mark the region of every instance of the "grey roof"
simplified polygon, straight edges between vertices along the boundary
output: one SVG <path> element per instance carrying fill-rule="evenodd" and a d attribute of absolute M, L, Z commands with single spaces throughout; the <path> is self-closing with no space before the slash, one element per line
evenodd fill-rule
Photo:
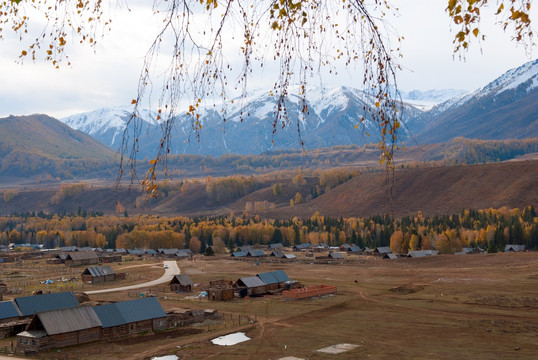
<path fill-rule="evenodd" d="M 299 249 L 305 249 L 310 247 L 312 245 L 309 243 L 301 243 L 303 244 L 294 245 L 294 248 Z"/>
<path fill-rule="evenodd" d="M 250 276 L 252 277 L 248 277 L 240 278 L 239 281 L 241 281 L 246 287 L 251 288 L 256 287 L 263 286 L 267 285 L 257 276 Z"/>
<path fill-rule="evenodd" d="M 272 249 L 278 249 L 283 248 L 283 244 L 281 243 L 277 243 L 273 244 L 269 244 L 269 248 Z"/>
<path fill-rule="evenodd" d="M 92 307 L 102 323 L 102 328 L 117 326 L 140 321 L 159 318 L 166 317 L 166 313 L 164 311 L 157 298 L 153 297 L 149 297 L 139 299 Z"/>
<path fill-rule="evenodd" d="M 391 259 L 396 259 L 399 257 L 396 254 L 392 253 L 387 253 L 389 254 L 385 254 L 383 258 L 387 258 L 393 260 Z"/>
<path fill-rule="evenodd" d="M 248 251 L 246 256 L 256 257 L 260 257 L 265 256 L 264 252 L 260 250 L 252 250 L 252 249 Z"/>
<path fill-rule="evenodd" d="M 179 250 L 177 248 L 173 248 L 171 249 L 162 249 L 162 254 L 169 255 L 175 255 Z"/>
<path fill-rule="evenodd" d="M 419 250 L 417 251 L 409 251 L 407 256 L 410 257 L 416 257 L 433 256 L 438 255 L 438 251 L 434 250 Z"/>
<path fill-rule="evenodd" d="M 145 254 L 145 250 L 143 249 L 131 249 L 127 250 L 127 252 L 129 255 L 141 255 Z"/>
<path fill-rule="evenodd" d="M 248 252 L 246 251 L 251 250 L 251 246 L 249 245 L 243 245 L 245 246 L 241 246 L 238 248 L 242 251 Z"/>
<path fill-rule="evenodd" d="M 270 285 L 268 284 L 282 283 L 290 280 L 286 273 L 282 270 L 279 270 L 270 272 L 262 273 L 256 275 L 264 282 L 264 283 Z"/>
<path fill-rule="evenodd" d="M 173 279 L 171 280 L 170 284 L 177 283 L 184 286 L 189 285 L 193 285 L 193 283 L 189 275 L 185 274 L 181 274 L 179 275 L 175 275 Z"/>
<path fill-rule="evenodd" d="M 294 254 L 284 254 L 284 257 L 287 259 L 292 259 L 296 258 L 296 255 Z"/>
<path fill-rule="evenodd" d="M 99 277 L 109 275 L 113 275 L 116 273 L 115 272 L 110 266 L 106 265 L 105 266 L 91 267 L 86 268 L 83 272 L 82 274 L 89 274 L 94 277 Z"/>
<path fill-rule="evenodd" d="M 348 248 L 348 251 L 353 252 L 361 252 L 361 248 L 358 246 L 354 245 L 350 245 Z"/>
<path fill-rule="evenodd" d="M 61 254 L 57 254 L 56 257 L 57 258 L 65 261 L 67 258 L 68 254 L 64 253 L 59 253 Z"/>
<path fill-rule="evenodd" d="M 98 259 L 98 254 L 92 251 L 79 251 L 77 252 L 71 252 L 67 255 L 67 259 L 70 259 L 74 261 L 78 260 L 97 259 Z"/>
<path fill-rule="evenodd" d="M 22 316 L 21 315 L 13 301 L 4 301 L 0 302 L 0 321 L 1 319 L 5 319 Z"/>
<path fill-rule="evenodd" d="M 275 257 L 280 258 L 284 257 L 284 255 L 282 251 L 280 250 L 273 250 L 270 255 L 270 256 L 274 256 Z"/>
<path fill-rule="evenodd" d="M 156 255 L 156 251 L 152 249 L 147 249 L 146 252 L 146 254 L 151 255 Z"/>
<path fill-rule="evenodd" d="M 512 251 L 518 252 L 519 251 L 524 251 L 525 249 L 525 245 L 521 245 L 509 244 L 505 246 L 505 252 Z"/>
<path fill-rule="evenodd" d="M 88 329 L 101 326 L 101 322 L 92 307 L 88 306 L 82 306 L 78 307 L 44 312 L 39 313 L 36 315 L 40 320 L 48 335 L 52 335 Z"/>
<path fill-rule="evenodd" d="M 341 253 L 337 252 L 332 252 L 334 253 L 329 253 L 328 257 L 334 259 L 344 259 L 344 257 Z"/>
<path fill-rule="evenodd" d="M 78 247 L 76 246 L 68 246 L 64 247 L 60 247 L 60 250 L 66 252 L 71 252 L 78 251 Z"/>
<path fill-rule="evenodd" d="M 126 253 L 127 251 L 123 248 L 118 248 L 120 249 L 116 249 L 115 252 L 120 253 Z"/>
<path fill-rule="evenodd" d="M 392 253 L 391 249 L 389 248 L 391 247 L 386 246 L 384 247 L 377 247 L 374 251 L 379 253 L 382 254 Z"/>
<path fill-rule="evenodd" d="M 235 257 L 245 257 L 246 255 L 247 254 L 243 251 L 240 251 L 232 253 L 232 255 L 230 256 Z"/>
<path fill-rule="evenodd" d="M 79 304 L 78 300 L 72 291 L 67 292 L 57 293 L 20 297 L 14 299 L 23 316 L 27 316 L 46 311 L 63 309 L 77 307 Z"/>

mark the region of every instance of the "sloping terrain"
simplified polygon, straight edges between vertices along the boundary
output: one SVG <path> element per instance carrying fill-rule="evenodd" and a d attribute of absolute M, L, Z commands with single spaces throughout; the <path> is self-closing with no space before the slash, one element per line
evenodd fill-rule
<path fill-rule="evenodd" d="M 308 203 L 264 212 L 263 216 L 271 218 L 307 217 L 317 211 L 322 215 L 334 217 L 370 216 L 377 214 L 390 214 L 397 217 L 411 214 L 415 216 L 419 210 L 426 215 L 459 213 L 463 209 L 474 209 L 497 208 L 504 206 L 521 208 L 528 205 L 538 206 L 538 161 L 518 161 L 496 164 L 408 169 L 395 171 L 394 174 L 374 173 L 360 175 Z"/>
<path fill-rule="evenodd" d="M 426 215 L 459 213 L 464 208 L 481 209 L 488 208 L 538 206 L 538 160 L 522 160 L 491 164 L 459 166 L 427 167 L 397 170 L 393 173 L 363 173 L 309 201 L 309 197 L 319 182 L 317 178 L 306 178 L 302 185 L 293 184 L 290 179 L 270 180 L 258 183 L 247 194 L 230 196 L 224 200 L 217 200 L 208 196 L 205 183 L 192 184 L 157 200 L 144 200 L 137 189 L 120 188 L 119 193 L 112 187 L 88 187 L 85 191 L 53 204 L 51 200 L 57 189 L 23 190 L 9 202 L 0 201 L 0 214 L 29 211 L 68 212 L 75 213 L 79 207 L 88 211 L 116 212 L 116 201 L 121 203 L 131 215 L 147 213 L 167 215 L 213 215 L 230 213 L 241 214 L 246 210 L 250 217 L 258 213 L 261 217 L 282 219 L 295 217 L 306 218 L 317 212 L 323 215 L 334 217 L 365 217 L 378 214 L 389 214 L 398 217 L 409 214 L 416 215 L 419 210 Z M 290 201 L 298 192 L 306 202 L 290 206 Z M 273 187 L 277 181 L 280 185 L 280 194 L 275 195 Z"/>

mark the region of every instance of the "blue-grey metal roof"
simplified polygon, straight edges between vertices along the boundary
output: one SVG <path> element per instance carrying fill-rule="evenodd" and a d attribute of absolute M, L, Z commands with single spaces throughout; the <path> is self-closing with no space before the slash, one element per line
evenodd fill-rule
<path fill-rule="evenodd" d="M 360 252 L 361 250 L 362 249 L 358 246 L 354 245 L 350 245 L 348 248 L 348 251 L 353 252 Z"/>
<path fill-rule="evenodd" d="M 127 252 L 129 255 L 141 255 L 145 254 L 145 250 L 141 249 L 131 249 L 127 250 Z"/>
<path fill-rule="evenodd" d="M 98 277 L 115 274 L 115 272 L 110 266 L 106 265 L 104 266 L 93 267 L 89 267 L 82 273 L 85 274 L 89 274 L 94 277 Z"/>
<path fill-rule="evenodd" d="M 335 259 L 344 259 L 344 257 L 341 253 L 337 252 L 334 252 L 329 254 L 329 257 Z"/>
<path fill-rule="evenodd" d="M 146 254 L 151 255 L 156 255 L 156 251 L 152 249 L 147 249 L 146 252 Z"/>
<path fill-rule="evenodd" d="M 5 319 L 17 317 L 21 316 L 14 302 L 12 301 L 4 301 L 0 302 L 0 320 Z"/>
<path fill-rule="evenodd" d="M 282 283 L 290 280 L 286 273 L 282 270 L 279 270 L 270 272 L 262 273 L 256 275 L 266 284 L 269 285 L 269 284 Z"/>
<path fill-rule="evenodd" d="M 243 251 L 237 251 L 239 252 L 235 252 L 231 255 L 234 257 L 245 257 L 246 255 L 247 254 Z"/>
<path fill-rule="evenodd" d="M 122 325 L 136 322 L 146 320 L 166 317 L 166 314 L 156 297 L 152 297 L 138 299 L 93 307 L 95 311 L 101 321 L 103 328 Z"/>
<path fill-rule="evenodd" d="M 269 248 L 272 249 L 278 249 L 283 247 L 283 244 L 281 243 L 277 243 L 273 244 L 269 244 Z"/>
<path fill-rule="evenodd" d="M 14 299 L 23 316 L 29 316 L 35 313 L 54 310 L 77 307 L 80 303 L 72 291 L 67 292 L 57 293 L 20 297 Z"/>
<path fill-rule="evenodd" d="M 309 243 L 301 243 L 303 244 L 294 245 L 294 248 L 301 249 L 305 249 L 310 247 L 312 245 Z"/>
<path fill-rule="evenodd" d="M 382 254 L 392 253 L 391 249 L 390 248 L 390 247 L 385 246 L 387 247 L 377 247 L 374 251 L 379 253 Z"/>
<path fill-rule="evenodd" d="M 179 250 L 176 248 L 172 248 L 168 249 L 163 249 L 162 252 L 163 254 L 168 255 L 175 255 Z"/>

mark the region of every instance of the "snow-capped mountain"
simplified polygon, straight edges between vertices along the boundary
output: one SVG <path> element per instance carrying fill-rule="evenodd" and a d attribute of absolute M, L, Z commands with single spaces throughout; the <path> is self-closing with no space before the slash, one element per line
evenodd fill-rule
<path fill-rule="evenodd" d="M 538 60 L 534 60 L 514 69 L 510 70 L 485 86 L 469 94 L 453 98 L 437 106 L 422 116 L 422 120 L 416 120 L 415 124 L 424 123 L 423 131 L 419 131 L 416 138 L 423 142 L 443 142 L 459 136 L 482 139 L 502 139 L 534 137 L 538 136 Z"/>
<path fill-rule="evenodd" d="M 458 98 L 467 94 L 469 92 L 464 90 L 446 89 L 440 90 L 426 90 L 428 91 L 413 90 L 408 92 L 402 91 L 401 94 L 403 101 L 416 107 L 424 111 L 428 111 L 434 107 L 451 99 Z"/>
<path fill-rule="evenodd" d="M 184 113 L 177 116 L 172 134 L 171 153 L 188 153 L 218 156 L 228 153 L 235 154 L 258 154 L 273 149 L 301 148 L 301 140 L 307 149 L 340 145 L 379 142 L 378 124 L 371 122 L 363 107 L 373 107 L 371 96 L 357 89 L 346 87 L 324 88 L 312 88 L 306 94 L 306 103 L 303 104 L 298 88 L 292 87 L 286 99 L 287 120 L 283 118 L 276 119 L 277 99 L 270 91 L 255 91 L 244 97 L 237 98 L 226 103 L 200 109 L 199 113 L 202 129 L 199 133 L 195 132 L 192 125 L 192 117 Z M 115 149 L 119 148 L 126 122 L 130 115 L 128 108 L 112 108 L 74 115 L 60 120 L 70 126 L 87 133 Z M 161 136 L 160 128 L 156 121 L 156 114 L 147 110 L 142 116 L 142 127 L 138 133 L 139 157 L 154 155 Z M 417 117 L 422 112 L 412 106 L 406 104 L 403 110 L 404 121 Z M 308 113 L 301 112 L 303 105 L 307 105 Z M 364 115 L 365 121 L 359 122 Z M 405 137 L 404 129 L 401 136 Z"/>

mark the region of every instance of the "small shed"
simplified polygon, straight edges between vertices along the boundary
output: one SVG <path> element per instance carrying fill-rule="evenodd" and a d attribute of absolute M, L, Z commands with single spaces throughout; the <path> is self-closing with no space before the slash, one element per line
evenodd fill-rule
<path fill-rule="evenodd" d="M 270 257 L 283 258 L 284 256 L 283 252 L 280 250 L 273 250 L 270 255 Z"/>
<path fill-rule="evenodd" d="M 243 288 L 247 289 L 246 295 L 252 296 L 253 295 L 263 295 L 266 291 L 266 285 L 259 277 L 255 276 L 245 277 L 238 279 L 234 285 L 235 288 Z"/>
<path fill-rule="evenodd" d="M 392 253 L 392 250 L 387 246 L 383 247 L 378 247 L 373 251 L 374 255 L 380 256 L 384 256 L 385 254 Z"/>
<path fill-rule="evenodd" d="M 311 244 L 309 243 L 301 243 L 303 244 L 294 245 L 293 247 L 293 251 L 307 251 L 305 250 L 311 247 Z"/>
<path fill-rule="evenodd" d="M 388 259 L 393 260 L 398 258 L 398 256 L 396 254 L 392 253 L 388 253 L 383 256 L 383 259 Z"/>
<path fill-rule="evenodd" d="M 332 252 L 328 254 L 328 258 L 330 259 L 339 260 L 343 260 L 344 258 L 343 254 L 338 252 Z"/>
<path fill-rule="evenodd" d="M 270 250 L 276 250 L 281 249 L 283 248 L 283 244 L 281 243 L 275 243 L 273 244 L 269 244 L 267 249 Z"/>
<path fill-rule="evenodd" d="M 74 266 L 87 265 L 98 264 L 99 262 L 98 254 L 92 251 L 77 251 L 75 252 L 71 252 L 67 254 L 65 261 L 66 266 Z"/>
<path fill-rule="evenodd" d="M 295 259 L 297 258 L 295 254 L 284 254 L 284 258 L 289 259 Z"/>
<path fill-rule="evenodd" d="M 416 251 L 409 251 L 407 256 L 412 258 L 430 256 L 434 256 L 438 255 L 439 252 L 436 250 L 418 250 Z"/>
<path fill-rule="evenodd" d="M 505 252 L 518 252 L 525 251 L 525 245 L 507 244 L 505 247 Z"/>
<path fill-rule="evenodd" d="M 175 275 L 169 284 L 170 288 L 171 291 L 176 292 L 191 292 L 192 290 L 193 281 L 191 279 L 188 274 L 181 274 L 179 275 Z"/>
<path fill-rule="evenodd" d="M 354 245 L 350 245 L 347 249 L 348 254 L 360 254 L 362 250 L 359 246 Z"/>
<path fill-rule="evenodd" d="M 265 253 L 263 251 L 259 250 L 254 250 L 250 249 L 246 254 L 246 257 L 264 257 L 265 255 Z"/>
<path fill-rule="evenodd" d="M 81 275 L 83 282 L 88 283 L 101 283 L 110 281 L 114 281 L 116 278 L 116 273 L 110 266 L 106 265 L 105 266 L 89 267 L 84 270 Z"/>
<path fill-rule="evenodd" d="M 233 252 L 231 256 L 234 257 L 246 257 L 247 255 L 247 253 L 243 251 L 236 251 L 238 252 Z"/>

